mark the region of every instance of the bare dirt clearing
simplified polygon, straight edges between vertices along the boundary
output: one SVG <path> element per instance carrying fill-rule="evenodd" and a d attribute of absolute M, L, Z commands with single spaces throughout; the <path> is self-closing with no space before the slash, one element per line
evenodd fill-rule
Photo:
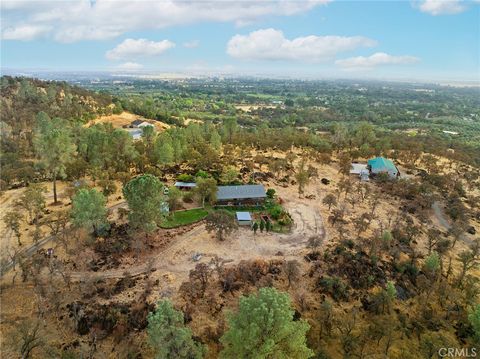
<path fill-rule="evenodd" d="M 151 119 L 147 119 L 141 116 L 137 115 L 127 112 L 123 112 L 117 115 L 115 114 L 106 116 L 102 116 L 89 122 L 87 126 L 92 126 L 99 123 L 111 123 L 114 128 L 121 128 L 124 126 L 128 126 L 133 120 L 140 119 L 150 123 L 154 126 L 157 131 L 161 132 L 171 127 L 171 126 L 167 124 L 160 121 L 156 121 Z"/>

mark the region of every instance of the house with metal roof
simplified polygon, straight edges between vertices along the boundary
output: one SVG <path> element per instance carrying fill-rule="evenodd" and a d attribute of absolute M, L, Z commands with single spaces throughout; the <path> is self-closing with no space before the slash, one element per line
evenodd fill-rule
<path fill-rule="evenodd" d="M 250 226 L 252 223 L 252 218 L 250 213 L 248 212 L 236 212 L 236 217 L 237 221 L 240 226 Z"/>
<path fill-rule="evenodd" d="M 262 204 L 266 197 L 266 193 L 264 185 L 238 185 L 236 186 L 219 186 L 217 190 L 217 203 L 225 205 L 237 205 L 250 204 L 257 205 Z"/>
<path fill-rule="evenodd" d="M 381 173 L 387 173 L 390 178 L 395 178 L 401 175 L 398 169 L 392 161 L 383 157 L 377 157 L 369 160 L 368 159 L 367 166 L 372 176 L 373 175 L 377 175 Z"/>

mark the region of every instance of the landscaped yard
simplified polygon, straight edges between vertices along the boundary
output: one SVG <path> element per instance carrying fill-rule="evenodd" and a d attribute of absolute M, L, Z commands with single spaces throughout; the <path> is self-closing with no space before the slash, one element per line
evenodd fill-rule
<path fill-rule="evenodd" d="M 206 209 L 200 208 L 193 209 L 182 211 L 177 211 L 170 214 L 164 221 L 161 225 L 162 228 L 173 228 L 194 223 L 199 221 L 203 219 L 207 216 L 208 212 Z"/>

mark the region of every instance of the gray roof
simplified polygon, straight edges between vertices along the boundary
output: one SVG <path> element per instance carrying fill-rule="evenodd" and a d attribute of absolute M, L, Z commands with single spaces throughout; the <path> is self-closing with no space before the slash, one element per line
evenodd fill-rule
<path fill-rule="evenodd" d="M 361 174 L 362 171 L 367 169 L 367 164 L 353 163 L 351 165 L 350 174 Z"/>
<path fill-rule="evenodd" d="M 265 198 L 266 194 L 265 189 L 263 185 L 242 185 L 238 186 L 219 186 L 217 192 L 217 200 L 247 199 L 254 198 Z"/>
<path fill-rule="evenodd" d="M 179 182 L 175 182 L 174 186 L 177 187 L 196 187 L 196 183 L 192 182 L 183 182 L 177 181 Z"/>
<path fill-rule="evenodd" d="M 251 221 L 251 216 L 249 212 L 236 212 L 236 217 L 238 221 Z"/>

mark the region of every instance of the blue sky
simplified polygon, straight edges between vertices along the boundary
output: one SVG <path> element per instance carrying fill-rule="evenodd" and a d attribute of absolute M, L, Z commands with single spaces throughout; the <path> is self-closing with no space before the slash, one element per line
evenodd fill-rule
<path fill-rule="evenodd" d="M 124 72 L 180 72 L 204 74 L 221 73 L 320 78 L 375 78 L 413 80 L 480 81 L 480 2 L 455 0 L 385 1 L 339 1 L 320 0 L 243 2 L 226 0 L 216 1 L 181 2 L 174 0 L 154 1 L 62 0 L 52 1 L 30 0 L 4 0 L 2 6 L 1 66 L 6 69 L 85 70 L 108 70 Z"/>

